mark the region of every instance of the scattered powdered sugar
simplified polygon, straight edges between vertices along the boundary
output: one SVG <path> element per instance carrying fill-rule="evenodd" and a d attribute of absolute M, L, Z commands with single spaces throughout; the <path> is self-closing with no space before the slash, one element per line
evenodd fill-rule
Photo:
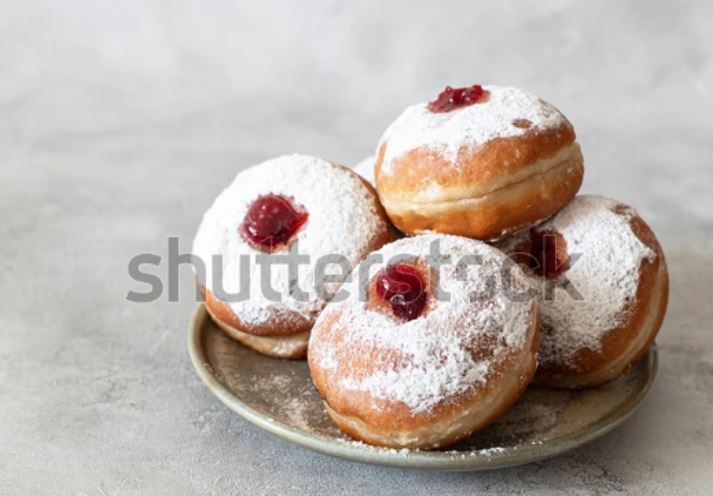
<path fill-rule="evenodd" d="M 373 185 L 375 185 L 374 167 L 375 161 L 375 156 L 371 156 L 364 159 L 355 165 L 353 166 L 353 170 Z"/>
<path fill-rule="evenodd" d="M 495 138 L 513 137 L 522 135 L 529 131 L 549 129 L 560 126 L 565 120 L 564 116 L 552 105 L 527 92 L 517 88 L 485 85 L 484 89 L 490 94 L 487 101 L 459 108 L 448 112 L 436 113 L 429 111 L 426 103 L 420 103 L 409 107 L 391 124 L 382 137 L 379 145 L 386 143 L 386 148 L 381 173 L 386 174 L 391 173 L 393 161 L 408 151 L 423 147 L 440 151 L 454 165 L 458 153 L 462 146 L 478 147 Z M 528 120 L 532 126 L 528 129 L 516 126 L 513 121 Z"/>
<path fill-rule="evenodd" d="M 285 409 L 291 426 L 300 428 L 304 430 L 308 430 L 310 425 L 308 411 L 308 404 L 305 397 L 286 395 L 285 396 L 287 401 Z"/>
<path fill-rule="evenodd" d="M 240 298 L 233 298 L 229 305 L 240 319 L 250 324 L 263 324 L 277 318 L 285 318 L 293 310 L 309 321 L 314 320 L 325 303 L 316 290 L 315 264 L 326 255 L 344 256 L 352 267 L 366 255 L 368 246 L 385 227 L 375 208 L 373 195 L 355 176 L 339 167 L 321 159 L 302 155 L 291 155 L 278 157 L 240 172 L 229 186 L 220 194 L 204 216 L 194 241 L 193 251 L 206 265 L 205 287 L 214 290 L 219 282 L 224 293 L 236 295 L 243 289 Z M 239 233 L 239 227 L 251 203 L 260 196 L 272 193 L 288 196 L 307 210 L 310 218 L 300 231 L 290 251 L 309 256 L 309 263 L 298 264 L 296 274 L 291 275 L 285 262 L 286 252 L 268 255 L 249 246 Z M 281 263 L 270 264 L 269 285 L 278 294 L 272 295 L 262 289 L 263 268 L 258 260 L 281 256 Z M 214 281 L 215 260 L 214 256 L 222 256 L 222 281 Z M 341 268 L 332 266 L 327 270 L 327 274 L 341 274 Z M 298 294 L 298 290 L 307 293 L 306 297 Z"/>
<path fill-rule="evenodd" d="M 400 449 L 380 447 L 367 444 L 361 441 L 340 438 L 336 438 L 336 440 L 354 448 L 372 452 L 405 457 L 422 454 L 429 456 L 435 453 L 432 451 L 423 451 L 417 448 L 400 448 Z M 495 446 L 487 448 L 475 449 L 471 449 L 466 451 L 452 450 L 442 451 L 436 453 L 448 455 L 453 458 L 465 459 L 481 457 L 492 458 L 505 455 L 508 453 L 519 450 L 519 446 L 516 445 L 507 447 Z M 540 442 L 533 442 L 528 445 L 533 446 L 543 444 Z"/>
<path fill-rule="evenodd" d="M 509 451 L 517 449 L 517 446 L 513 446 L 509 448 L 494 446 L 496 447 L 485 448 L 474 450 L 466 451 L 450 450 L 444 452 L 454 457 L 464 459 L 472 457 L 493 457 L 505 454 Z"/>
<path fill-rule="evenodd" d="M 622 209 L 622 205 L 611 199 L 593 195 L 579 195 L 566 207 L 551 219 L 535 228 L 538 232 L 554 231 L 563 236 L 569 256 L 578 256 L 569 269 L 552 281 L 553 293 L 541 301 L 542 334 L 539 360 L 544 364 L 569 363 L 579 349 L 588 348 L 595 350 L 601 348 L 601 340 L 606 332 L 622 324 L 627 317 L 639 284 L 641 263 L 645 259 L 653 260 L 657 254 L 639 240 L 631 228 L 629 221 L 638 214 L 631 208 Z M 581 295 L 581 299 L 575 298 L 568 291 L 574 289 Z"/>
<path fill-rule="evenodd" d="M 371 445 L 358 440 L 354 440 L 349 438 L 335 438 L 335 440 L 351 447 L 367 451 L 378 453 L 383 453 L 391 455 L 407 456 L 414 453 L 419 453 L 422 451 L 414 447 L 414 449 L 408 448 L 389 448 Z"/>
<path fill-rule="evenodd" d="M 493 364 L 498 363 L 525 345 L 533 301 L 514 302 L 511 292 L 521 292 L 528 288 L 526 279 L 518 268 L 511 273 L 510 288 L 506 289 L 500 276 L 500 268 L 505 258 L 504 254 L 482 242 L 454 236 L 424 235 L 399 240 L 384 247 L 376 253 L 383 255 L 384 265 L 375 265 L 370 273 L 375 273 L 395 257 L 408 260 L 420 258 L 434 268 L 436 259 L 441 263 L 438 273 L 439 290 L 437 298 L 431 295 L 428 312 L 414 320 L 403 322 L 384 311 L 373 309 L 358 297 L 359 289 L 365 292 L 370 278 L 359 281 L 356 268 L 351 281 L 345 285 L 350 295 L 345 301 L 329 304 L 315 326 L 310 342 L 311 361 L 339 380 L 341 389 L 367 391 L 374 398 L 405 403 L 413 413 L 425 412 L 440 402 L 477 389 L 492 377 Z M 318 323 L 337 314 L 338 323 L 321 327 Z M 441 256 L 429 257 L 433 243 L 437 243 Z M 363 365 L 364 356 L 375 366 L 368 372 Z M 344 333 L 335 337 L 334 332 Z"/>

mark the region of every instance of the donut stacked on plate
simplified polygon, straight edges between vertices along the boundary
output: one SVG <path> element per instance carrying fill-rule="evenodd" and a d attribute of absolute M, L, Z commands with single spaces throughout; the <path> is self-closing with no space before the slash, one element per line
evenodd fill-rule
<path fill-rule="evenodd" d="M 303 358 L 306 354 L 310 330 L 329 298 L 329 293 L 337 289 L 342 280 L 333 273 L 325 285 L 315 280 L 322 270 L 316 264 L 337 260 L 351 267 L 367 255 L 392 239 L 392 230 L 373 187 L 350 169 L 317 158 L 301 155 L 291 155 L 270 160 L 240 172 L 206 212 L 194 240 L 193 251 L 206 268 L 197 274 L 198 283 L 204 292 L 206 307 L 216 323 L 231 337 L 256 350 L 275 357 Z M 289 265 L 290 253 L 309 258 L 306 263 Z"/>
<path fill-rule="evenodd" d="M 499 243 L 501 249 L 526 266 L 533 286 L 540 288 L 541 338 L 537 383 L 554 387 L 579 388 L 595 386 L 614 380 L 636 363 L 651 345 L 663 321 L 668 299 L 668 276 L 663 252 L 653 232 L 631 207 L 601 196 L 578 195 L 561 211 L 549 220 Z"/>
<path fill-rule="evenodd" d="M 207 211 L 195 239 L 194 252 L 206 266 L 196 274 L 211 316 L 229 336 L 256 350 L 276 357 L 299 358 L 307 353 L 311 375 L 332 420 L 350 436 L 380 446 L 431 449 L 448 445 L 486 426 L 512 404 L 531 382 L 552 387 L 581 388 L 601 385 L 622 375 L 649 349 L 661 325 L 667 304 L 668 280 L 664 255 L 652 231 L 631 207 L 600 196 L 576 195 L 583 179 L 583 159 L 572 125 L 555 107 L 517 88 L 476 85 L 464 88 L 446 88 L 434 101 L 410 106 L 385 130 L 374 159 L 360 163 L 357 172 L 316 158 L 297 155 L 281 157 L 242 171 Z"/>
<path fill-rule="evenodd" d="M 430 234 L 397 240 L 373 254 L 384 261 L 369 277 L 355 277 L 343 288 L 348 296 L 345 300 L 328 305 L 317 321 L 310 340 L 309 363 L 313 381 L 323 396 L 329 415 L 341 429 L 354 437 L 376 445 L 406 448 L 435 448 L 452 443 L 487 425 L 517 399 L 531 381 L 535 371 L 539 337 L 537 301 L 532 297 L 520 301 L 510 298 L 511 294 L 527 294 L 529 288 L 524 274 L 517 268 L 507 281 L 495 276 L 508 261 L 505 254 L 487 244 L 459 236 Z M 438 246 L 438 257 L 432 255 L 433 246 Z"/>

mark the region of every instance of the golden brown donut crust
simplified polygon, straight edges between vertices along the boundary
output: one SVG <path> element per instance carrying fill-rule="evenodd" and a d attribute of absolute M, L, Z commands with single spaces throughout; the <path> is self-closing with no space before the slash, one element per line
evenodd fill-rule
<path fill-rule="evenodd" d="M 378 446 L 400 448 L 437 449 L 453 444 L 484 428 L 501 415 L 517 400 L 531 382 L 535 373 L 537 352 L 539 345 L 539 318 L 537 306 L 533 305 L 530 327 L 527 332 L 528 342 L 519 353 L 513 351 L 506 359 L 494 365 L 492 379 L 476 392 L 470 392 L 443 400 L 427 412 L 413 413 L 404 403 L 374 398 L 367 392 L 341 389 L 333 372 L 322 369 L 308 357 L 312 379 L 325 401 L 327 412 L 338 427 L 353 438 Z M 367 376 L 386 364 L 372 362 L 365 355 L 358 365 Z M 334 326 L 339 319 L 336 313 L 332 318 L 322 321 L 319 325 Z M 342 333 L 337 329 L 331 335 L 338 341 Z"/>
<path fill-rule="evenodd" d="M 241 320 L 230 307 L 229 304 L 218 299 L 211 290 L 204 290 L 205 303 L 211 316 L 217 320 L 244 333 L 256 336 L 266 336 L 270 337 L 287 336 L 303 333 L 309 331 L 313 323 L 299 312 L 286 310 L 282 313 L 283 317 L 278 320 L 261 323 L 248 323 Z"/>
<path fill-rule="evenodd" d="M 478 147 L 463 146 L 458 153 L 455 167 L 440 151 L 423 147 L 411 150 L 392 160 L 389 174 L 383 174 L 381 170 L 388 141 L 383 142 L 377 153 L 375 165 L 375 178 L 380 198 L 392 222 L 400 229 L 409 234 L 431 231 L 460 235 L 485 240 L 492 240 L 528 227 L 551 216 L 568 203 L 578 191 L 583 178 L 583 158 L 572 125 L 565 118 L 560 126 L 548 129 L 533 129 L 520 136 L 494 139 Z"/>
<path fill-rule="evenodd" d="M 310 325 L 305 330 L 287 335 L 264 336 L 246 333 L 228 322 L 238 321 L 228 306 L 208 295 L 212 302 L 211 306 L 206 302 L 207 311 L 213 321 L 227 336 L 260 353 L 277 358 L 300 359 L 306 357 Z"/>

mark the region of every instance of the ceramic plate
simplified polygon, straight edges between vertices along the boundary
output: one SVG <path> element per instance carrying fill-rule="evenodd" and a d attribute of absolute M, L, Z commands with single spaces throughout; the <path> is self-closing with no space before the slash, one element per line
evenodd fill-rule
<path fill-rule="evenodd" d="M 214 395 L 229 408 L 255 425 L 283 439 L 323 453 L 355 461 L 402 467 L 454 470 L 484 470 L 529 463 L 557 455 L 587 443 L 607 433 L 630 417 L 649 389 L 657 370 L 657 353 L 654 346 L 629 373 L 607 386 L 584 391 L 561 391 L 533 386 L 529 388 L 516 404 L 492 425 L 463 442 L 445 451 L 396 450 L 373 447 L 350 439 L 332 424 L 310 379 L 306 361 L 279 360 L 261 355 L 230 339 L 213 324 L 204 307 L 199 305 L 193 319 L 189 336 L 189 349 L 192 361 L 200 377 Z"/>

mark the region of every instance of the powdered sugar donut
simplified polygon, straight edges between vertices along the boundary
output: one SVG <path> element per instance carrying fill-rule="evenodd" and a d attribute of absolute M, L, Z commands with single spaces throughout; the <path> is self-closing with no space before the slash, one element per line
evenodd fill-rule
<path fill-rule="evenodd" d="M 312 332 L 308 357 L 312 379 L 323 397 L 330 416 L 341 429 L 353 437 L 377 445 L 399 448 L 438 448 L 454 442 L 485 426 L 512 404 L 533 378 L 538 340 L 537 299 L 528 296 L 527 280 L 517 265 L 505 280 L 501 276 L 501 268 L 507 259 L 503 253 L 481 242 L 455 236 L 425 235 L 398 240 L 369 255 L 352 274 L 351 281 L 342 288 L 347 294 L 344 300 L 331 302 L 319 317 Z"/>
<path fill-rule="evenodd" d="M 572 125 L 555 107 L 524 91 L 510 87 L 476 85 L 470 88 L 446 89 L 436 101 L 409 106 L 385 131 L 378 146 L 375 168 L 376 183 L 380 198 L 390 218 L 399 229 L 410 234 L 433 231 L 491 240 L 528 227 L 551 216 L 569 202 L 581 185 L 583 173 L 583 158 Z"/>
<path fill-rule="evenodd" d="M 506 252 L 519 254 L 519 260 L 530 265 L 533 283 L 541 289 L 541 344 L 536 382 L 556 387 L 575 388 L 595 386 L 615 379 L 635 364 L 651 345 L 662 323 L 668 300 L 668 277 L 664 254 L 653 232 L 632 208 L 602 196 L 580 195 L 549 221 L 499 244 Z"/>
<path fill-rule="evenodd" d="M 368 253 L 391 239 L 390 226 L 372 187 L 350 169 L 316 158 L 302 155 L 291 155 L 273 159 L 240 172 L 205 214 L 194 241 L 193 252 L 206 266 L 205 274 L 198 274 L 198 282 L 204 288 L 207 308 L 219 326 L 233 338 L 263 353 L 283 357 L 300 357 L 305 355 L 309 332 L 317 316 L 344 276 Z M 332 276 L 325 285 L 324 273 Z"/>

